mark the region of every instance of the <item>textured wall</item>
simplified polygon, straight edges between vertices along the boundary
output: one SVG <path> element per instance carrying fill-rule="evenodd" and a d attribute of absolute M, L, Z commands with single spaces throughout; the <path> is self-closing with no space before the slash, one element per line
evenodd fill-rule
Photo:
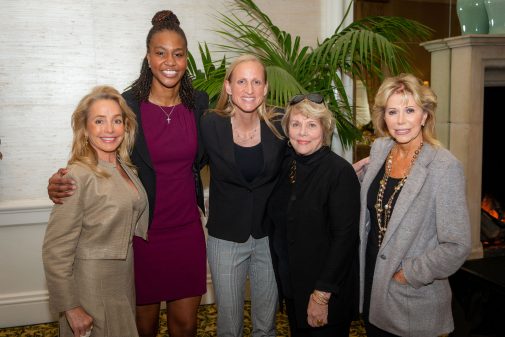
<path fill-rule="evenodd" d="M 110 84 L 121 90 L 137 77 L 141 60 L 145 52 L 144 40 L 150 25 L 150 19 L 157 10 L 170 8 L 176 12 L 188 37 L 190 49 L 196 57 L 198 41 L 217 42 L 217 35 L 210 30 L 218 27 L 214 16 L 217 10 L 225 10 L 227 6 L 225 0 L 173 0 L 169 1 L 97 0 L 0 0 L 0 151 L 5 155 L 0 164 L 0 272 L 0 327 L 37 323 L 52 320 L 47 303 L 48 298 L 40 254 L 43 237 L 51 205 L 46 196 L 47 180 L 52 172 L 66 164 L 71 141 L 70 116 L 78 101 L 93 85 Z M 301 40 L 310 43 L 318 38 L 321 25 L 319 1 L 313 0 L 308 7 L 306 0 L 260 0 L 256 3 L 271 16 L 272 20 L 284 30 L 303 35 Z"/>
<path fill-rule="evenodd" d="M 105 1 L 89 0 L 76 1 L 70 0 L 37 1 L 33 0 L 1 0 L 0 5 L 0 150 L 5 155 L 0 164 L 0 206 L 10 201 L 33 199 L 45 200 L 47 179 L 55 169 L 65 165 L 70 147 L 71 131 L 69 126 L 70 116 L 79 99 L 93 86 L 99 84 L 110 84 L 122 91 L 138 74 L 141 60 L 145 51 L 144 42 L 152 16 L 157 10 L 169 7 L 176 12 L 188 37 L 190 50 L 196 55 L 198 41 L 216 42 L 219 38 L 210 30 L 219 26 L 214 17 L 218 10 L 225 11 L 226 1 L 187 0 L 157 1 L 109 0 Z M 257 4 L 271 15 L 273 20 L 285 30 L 303 35 L 303 42 L 315 41 L 320 33 L 319 1 L 312 1 L 310 6 L 303 0 L 286 0 L 274 1 L 260 0 Z"/>

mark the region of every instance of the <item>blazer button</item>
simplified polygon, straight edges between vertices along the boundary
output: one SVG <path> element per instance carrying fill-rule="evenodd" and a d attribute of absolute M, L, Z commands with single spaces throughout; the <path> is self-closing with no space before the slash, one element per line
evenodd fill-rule
<path fill-rule="evenodd" d="M 381 254 L 380 257 L 381 259 L 386 260 L 386 256 L 383 254 Z"/>

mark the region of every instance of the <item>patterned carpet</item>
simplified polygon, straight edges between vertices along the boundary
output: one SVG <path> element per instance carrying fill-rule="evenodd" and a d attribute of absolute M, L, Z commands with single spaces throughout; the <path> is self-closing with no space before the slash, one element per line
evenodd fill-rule
<path fill-rule="evenodd" d="M 0 337 L 58 337 L 58 328 L 57 323 L 49 323 L 19 327 L 0 329 Z M 216 318 L 216 309 L 214 305 L 201 305 L 198 314 L 198 330 L 197 335 L 204 337 L 212 337 L 216 336 L 216 330 L 215 326 Z M 287 317 L 281 313 L 277 313 L 277 336 L 289 336 L 289 332 Z M 250 305 L 248 302 L 246 305 L 244 325 L 244 336 L 251 336 Z M 365 331 L 361 322 L 353 322 L 350 336 L 355 337 L 366 337 Z M 166 325 L 166 314 L 163 310 L 160 317 L 160 332 L 159 337 L 168 336 Z"/>

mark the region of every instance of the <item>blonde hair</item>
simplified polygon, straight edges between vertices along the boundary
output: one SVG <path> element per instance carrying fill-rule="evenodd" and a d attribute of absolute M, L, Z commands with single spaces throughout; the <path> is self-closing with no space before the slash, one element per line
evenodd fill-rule
<path fill-rule="evenodd" d="M 435 113 L 437 105 L 437 96 L 430 87 L 424 85 L 420 79 L 411 74 L 401 74 L 394 77 L 390 77 L 384 80 L 377 92 L 373 108 L 372 121 L 376 131 L 379 136 L 388 136 L 393 138 L 389 133 L 387 126 L 384 119 L 386 106 L 388 99 L 394 94 L 399 93 L 403 95 L 405 100 L 408 100 L 407 94 L 411 94 L 417 105 L 419 105 L 427 116 L 422 131 L 423 141 L 435 146 L 442 146 L 436 137 L 435 124 Z"/>
<path fill-rule="evenodd" d="M 229 81 L 234 71 L 239 64 L 246 62 L 257 62 L 263 69 L 263 74 L 266 86 L 268 84 L 266 68 L 259 58 L 250 54 L 245 54 L 236 58 L 229 66 L 226 72 L 221 91 L 215 109 L 209 110 L 225 117 L 229 117 L 233 116 L 235 107 L 232 102 L 231 97 L 226 90 L 225 81 Z M 260 120 L 263 120 L 274 134 L 280 139 L 284 138 L 279 132 L 273 123 L 280 114 L 275 112 L 275 108 L 266 106 L 266 95 L 257 110 Z"/>
<path fill-rule="evenodd" d="M 70 158 L 68 164 L 80 163 L 88 167 L 97 175 L 103 177 L 109 177 L 108 173 L 98 167 L 98 156 L 96 150 L 88 143 L 86 135 L 86 130 L 90 107 L 95 102 L 101 100 L 112 100 L 118 103 L 121 109 L 123 121 L 125 128 L 125 135 L 123 140 L 117 150 L 117 156 L 121 161 L 134 170 L 136 170 L 130 159 L 130 154 L 133 148 L 137 126 L 136 117 L 134 113 L 129 107 L 124 99 L 118 91 L 112 87 L 108 86 L 98 86 L 93 88 L 91 92 L 82 98 L 72 115 L 71 122 L 73 133 L 73 140 Z"/>
<path fill-rule="evenodd" d="M 288 104 L 285 115 L 283 117 L 281 123 L 283 130 L 286 135 L 289 135 L 289 121 L 292 114 L 299 113 L 308 118 L 319 120 L 322 126 L 323 132 L 323 146 L 331 146 L 332 136 L 336 123 L 335 119 L 331 111 L 327 107 L 325 103 L 315 103 L 306 98 L 295 104 Z"/>

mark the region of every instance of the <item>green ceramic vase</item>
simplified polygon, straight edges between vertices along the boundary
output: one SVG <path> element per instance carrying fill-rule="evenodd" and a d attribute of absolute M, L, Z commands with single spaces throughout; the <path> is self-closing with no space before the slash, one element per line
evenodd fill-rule
<path fill-rule="evenodd" d="M 489 34 L 505 34 L 505 0 L 484 0 L 485 6 L 487 13 L 489 21 Z"/>
<path fill-rule="evenodd" d="M 461 0 L 457 0 L 457 13 L 460 23 L 462 35 L 473 34 L 487 34 L 489 29 L 488 16 L 486 9 L 484 4 L 485 0 Z M 493 0 L 486 0 L 487 1 L 495 1 Z"/>

